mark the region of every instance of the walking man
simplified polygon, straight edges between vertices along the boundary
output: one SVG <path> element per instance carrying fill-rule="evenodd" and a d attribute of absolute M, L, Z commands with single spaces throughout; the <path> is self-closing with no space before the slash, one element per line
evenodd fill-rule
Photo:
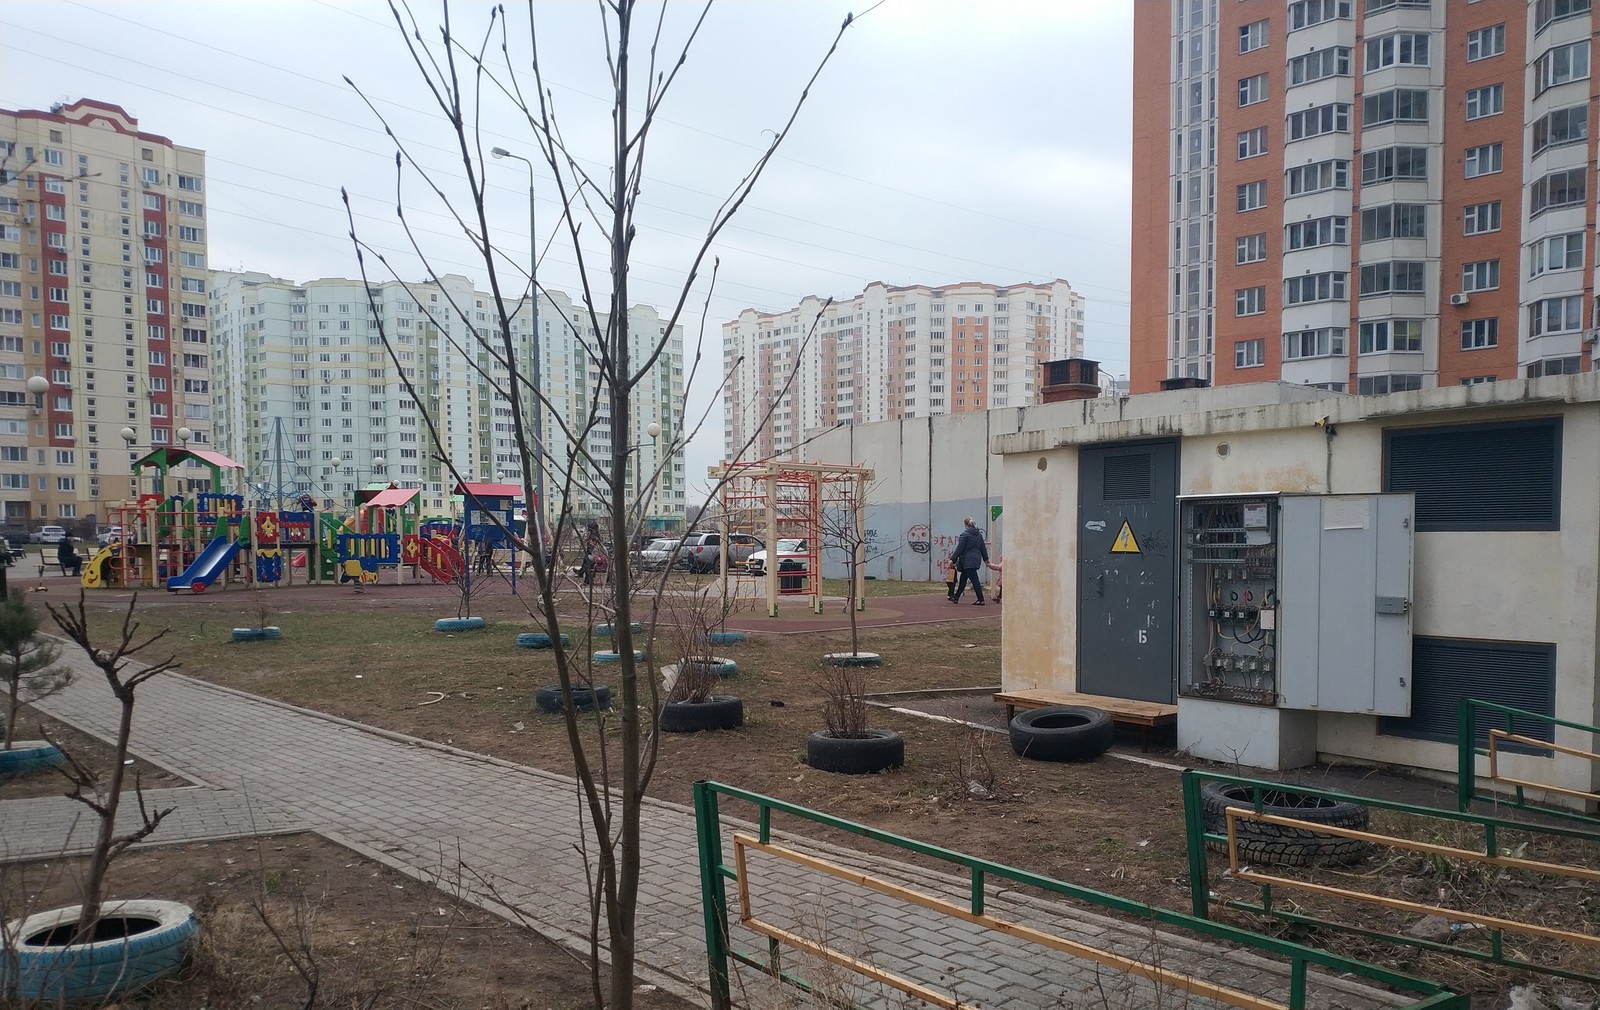
<path fill-rule="evenodd" d="M 951 554 L 951 562 L 960 572 L 959 581 L 952 599 L 952 603 L 957 603 L 969 582 L 976 597 L 973 605 L 982 606 L 985 601 L 979 574 L 980 568 L 989 561 L 989 557 L 982 533 L 976 528 L 974 519 L 970 515 L 964 519 L 964 527 Z"/>

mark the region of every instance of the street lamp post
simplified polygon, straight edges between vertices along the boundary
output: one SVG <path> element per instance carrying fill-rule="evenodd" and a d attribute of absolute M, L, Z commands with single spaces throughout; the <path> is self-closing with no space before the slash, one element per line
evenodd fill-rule
<path fill-rule="evenodd" d="M 42 374 L 37 374 L 28 378 L 25 383 L 25 389 L 33 398 L 32 412 L 35 416 L 42 414 L 45 396 L 51 385 L 50 380 Z M 48 502 L 42 502 L 41 507 L 40 519 L 48 515 Z M 33 511 L 30 493 L 29 510 Z M 29 482 L 30 488 L 33 482 L 30 477 Z"/>
<path fill-rule="evenodd" d="M 545 509 L 542 421 L 542 357 L 539 324 L 539 291 L 537 281 L 538 249 L 535 222 L 535 179 L 533 162 L 501 147 L 493 147 L 491 153 L 495 159 L 509 158 L 523 162 L 528 168 L 528 200 L 530 252 L 529 272 L 530 276 L 530 302 L 532 329 L 531 348 L 532 365 L 530 378 L 534 393 L 533 416 L 533 490 L 535 502 L 531 511 L 534 515 L 536 551 L 541 567 L 545 566 Z"/>

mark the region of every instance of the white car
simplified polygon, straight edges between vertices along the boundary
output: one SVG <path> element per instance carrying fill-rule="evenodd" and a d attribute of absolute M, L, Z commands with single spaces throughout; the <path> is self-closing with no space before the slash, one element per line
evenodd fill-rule
<path fill-rule="evenodd" d="M 35 543 L 48 544 L 57 544 L 67 535 L 64 527 L 57 525 L 44 525 L 34 532 L 31 538 Z"/>
<path fill-rule="evenodd" d="M 793 538 L 777 540 L 778 569 L 780 573 L 786 572 L 805 571 L 809 565 L 809 556 L 806 540 Z M 747 562 L 747 570 L 754 575 L 765 575 L 768 551 L 763 549 L 752 553 Z"/>

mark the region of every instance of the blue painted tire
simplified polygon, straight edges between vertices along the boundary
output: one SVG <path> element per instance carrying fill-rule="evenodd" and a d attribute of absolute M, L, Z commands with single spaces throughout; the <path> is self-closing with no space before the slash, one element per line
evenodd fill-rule
<path fill-rule="evenodd" d="M 617 663 L 621 661 L 621 654 L 616 652 L 608 651 L 596 651 L 592 653 L 593 661 L 597 663 Z M 644 657 L 644 652 L 640 650 L 635 650 L 633 654 L 635 661 L 643 661 Z"/>
<path fill-rule="evenodd" d="M 594 627 L 594 634 L 599 637 L 610 637 L 613 633 L 613 626 L 610 624 L 601 624 Z M 643 631 L 643 624 L 638 622 L 634 622 L 629 625 L 630 630 L 634 633 L 639 633 Z"/>
<path fill-rule="evenodd" d="M 29 773 L 59 766 L 65 763 L 65 758 L 60 750 L 48 742 L 34 742 L 30 741 L 6 751 L 0 751 L 0 778 Z M 5 990 L 0 986 L 0 993 Z"/>
<path fill-rule="evenodd" d="M 232 629 L 232 640 L 237 641 L 249 641 L 280 638 L 282 633 L 280 628 L 276 626 L 269 626 L 265 627 L 240 627 Z"/>
<path fill-rule="evenodd" d="M 711 657 L 706 660 L 700 661 L 700 665 L 706 666 L 716 673 L 720 678 L 730 678 L 736 676 L 738 672 L 737 662 L 721 657 Z M 682 661 L 678 665 L 681 670 Z"/>
<path fill-rule="evenodd" d="M 552 638 L 548 633 L 542 632 L 519 633 L 516 638 L 516 644 L 519 648 L 538 649 L 547 649 L 552 647 Z M 559 635 L 561 645 L 568 647 L 571 643 L 570 636 L 564 632 Z"/>
<path fill-rule="evenodd" d="M 732 644 L 744 641 L 747 633 L 734 631 L 709 632 L 708 639 L 711 644 Z"/>
<path fill-rule="evenodd" d="M 22 997 L 51 1005 L 99 1001 L 143 987 L 173 973 L 185 962 L 200 927 L 192 909 L 179 903 L 148 899 L 107 903 L 101 917 L 101 930 L 125 922 L 132 935 L 118 935 L 85 944 L 71 945 L 58 938 L 71 936 L 82 906 L 73 906 L 37 914 L 8 924 L 7 932 L 15 938 L 15 949 L 0 972 L 0 991 L 9 991 L 13 980 L 5 977 L 14 965 L 16 990 Z"/>
<path fill-rule="evenodd" d="M 485 619 L 481 617 L 471 617 L 469 618 L 449 618 L 436 620 L 434 627 L 436 632 L 451 633 L 483 629 L 485 625 Z"/>

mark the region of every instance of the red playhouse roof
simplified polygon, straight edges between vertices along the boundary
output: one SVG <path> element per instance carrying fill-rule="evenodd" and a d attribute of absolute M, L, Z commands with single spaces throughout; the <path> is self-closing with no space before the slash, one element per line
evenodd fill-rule
<path fill-rule="evenodd" d="M 480 500 L 496 498 L 516 498 L 521 496 L 523 490 L 519 485 L 502 483 L 480 483 L 462 482 L 456 487 L 455 494 L 469 495 Z"/>
<path fill-rule="evenodd" d="M 407 489 L 389 488 L 375 493 L 368 499 L 362 503 L 363 507 L 391 508 L 404 506 L 420 493 L 420 488 Z"/>

